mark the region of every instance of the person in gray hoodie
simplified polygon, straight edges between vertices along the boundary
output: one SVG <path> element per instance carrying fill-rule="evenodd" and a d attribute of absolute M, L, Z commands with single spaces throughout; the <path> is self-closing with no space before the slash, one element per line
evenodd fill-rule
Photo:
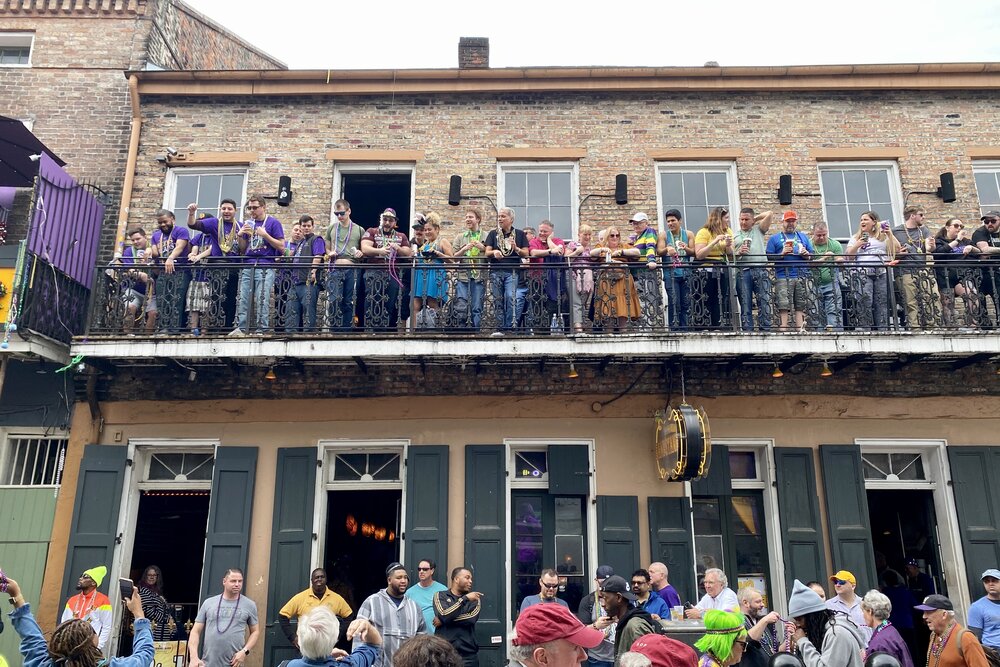
<path fill-rule="evenodd" d="M 862 667 L 862 653 L 864 643 L 857 628 L 848 617 L 826 608 L 825 604 L 815 592 L 796 579 L 788 605 L 789 615 L 793 618 L 796 628 L 792 638 L 801 655 L 805 667 Z"/>

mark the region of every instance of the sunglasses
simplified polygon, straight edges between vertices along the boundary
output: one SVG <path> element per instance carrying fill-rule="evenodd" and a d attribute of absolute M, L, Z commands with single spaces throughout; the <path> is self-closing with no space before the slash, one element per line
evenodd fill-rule
<path fill-rule="evenodd" d="M 953 224 L 952 227 L 958 229 L 964 229 L 964 225 L 960 224 Z"/>
<path fill-rule="evenodd" d="M 747 642 L 742 640 L 738 640 L 734 643 L 737 644 L 739 644 L 743 646 L 744 648 L 747 646 Z"/>
<path fill-rule="evenodd" d="M 334 214 L 338 217 L 342 217 L 346 215 L 346 211 L 335 211 Z"/>
<path fill-rule="evenodd" d="M 609 235 L 609 238 L 620 238 L 620 234 L 611 234 L 613 235 Z"/>
<path fill-rule="evenodd" d="M 418 567 L 417 570 L 420 571 L 431 571 L 432 569 L 433 568 L 425 567 Z"/>
<path fill-rule="evenodd" d="M 836 585 L 844 585 L 848 583 L 850 583 L 846 580 L 838 579 L 834 579 L 833 583 Z"/>
<path fill-rule="evenodd" d="M 558 588 L 559 584 L 558 583 L 552 584 L 542 583 L 541 586 L 547 589 L 553 589 Z"/>
<path fill-rule="evenodd" d="M 996 218 L 984 218 L 983 221 L 986 224 L 996 224 L 1000 219 Z"/>
<path fill-rule="evenodd" d="M 249 205 L 246 207 L 250 210 L 254 210 L 259 209 L 264 207 L 261 205 Z"/>
<path fill-rule="evenodd" d="M 644 581 L 632 581 L 631 584 L 632 587 L 640 587 L 645 585 L 647 583 Z"/>

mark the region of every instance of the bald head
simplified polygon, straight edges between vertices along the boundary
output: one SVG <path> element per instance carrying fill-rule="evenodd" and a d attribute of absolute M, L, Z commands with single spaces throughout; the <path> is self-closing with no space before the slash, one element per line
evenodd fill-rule
<path fill-rule="evenodd" d="M 653 590 L 658 591 L 668 585 L 668 568 L 663 562 L 652 562 L 647 569 L 650 576 L 650 580 Z"/>

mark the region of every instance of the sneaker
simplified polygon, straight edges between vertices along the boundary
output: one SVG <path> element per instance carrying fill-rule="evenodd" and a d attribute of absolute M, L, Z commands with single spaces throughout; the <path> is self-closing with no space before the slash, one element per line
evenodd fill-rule
<path fill-rule="evenodd" d="M 495 338 L 503 337 L 504 336 L 504 332 L 500 331 L 496 331 L 489 335 Z"/>
<path fill-rule="evenodd" d="M 194 328 L 193 328 L 191 332 L 192 336 L 196 337 L 200 337 L 201 336 L 201 332 L 200 328 L 196 327 Z"/>
<path fill-rule="evenodd" d="M 241 337 L 245 335 L 245 334 L 241 329 L 237 328 L 234 329 L 234 330 L 227 335 L 227 337 Z"/>

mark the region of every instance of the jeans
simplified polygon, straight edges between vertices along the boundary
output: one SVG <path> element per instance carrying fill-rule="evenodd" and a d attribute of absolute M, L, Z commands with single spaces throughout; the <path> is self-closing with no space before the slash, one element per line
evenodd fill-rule
<path fill-rule="evenodd" d="M 289 314 L 289 322 L 288 327 L 290 331 L 316 331 L 317 303 L 319 292 L 319 285 L 314 284 L 298 284 L 293 286 L 290 295 L 288 304 Z"/>
<path fill-rule="evenodd" d="M 523 323 L 523 319 L 527 301 L 528 289 L 527 285 L 517 285 L 515 292 L 515 301 L 513 319 L 513 326 L 520 327 Z M 517 283 L 517 277 L 515 273 L 514 279 Z"/>
<path fill-rule="evenodd" d="M 818 307 L 820 314 L 821 323 L 827 330 L 840 331 L 843 329 L 841 317 L 842 309 L 840 288 L 839 281 L 835 278 L 830 284 L 816 284 Z"/>
<path fill-rule="evenodd" d="M 681 276 L 675 275 L 673 268 L 663 269 L 663 281 L 667 294 L 669 322 L 667 328 L 676 329 L 687 329 L 689 313 L 691 306 L 687 274 Z"/>
<path fill-rule="evenodd" d="M 253 328 L 264 332 L 270 328 L 270 306 L 269 302 L 275 279 L 275 268 L 265 268 L 253 267 L 240 269 L 240 276 L 237 319 L 236 328 L 244 332 L 248 332 L 252 294 L 253 316 Z"/>
<path fill-rule="evenodd" d="M 463 301 L 467 304 L 469 316 L 463 314 L 461 323 L 459 321 L 459 326 L 464 327 L 469 325 L 471 317 L 471 327 L 477 330 L 480 328 L 483 304 L 485 295 L 485 286 L 482 281 L 470 280 L 463 280 L 456 283 L 456 301 Z"/>
<path fill-rule="evenodd" d="M 501 330 L 509 330 L 513 327 L 515 320 L 515 304 L 518 296 L 517 275 L 512 269 L 493 269 L 490 274 L 491 290 L 494 299 L 497 324 L 497 328 Z"/>
<path fill-rule="evenodd" d="M 184 328 L 186 319 L 185 314 L 186 297 L 188 288 L 192 275 L 191 271 L 180 268 L 172 274 L 161 273 L 155 280 L 155 292 L 160 313 L 158 323 L 160 329 L 172 333 L 179 333 Z"/>
<path fill-rule="evenodd" d="M 330 331 L 350 331 L 354 322 L 357 276 L 359 269 L 333 266 L 329 269 L 326 280 L 326 285 L 328 301 L 328 317 Z"/>
<path fill-rule="evenodd" d="M 752 331 L 754 323 L 753 312 L 753 300 L 756 295 L 758 311 L 757 321 L 760 331 L 769 331 L 771 327 L 773 309 L 771 298 L 771 280 L 767 269 L 763 267 L 741 269 L 737 286 L 738 296 L 741 312 L 741 323 L 744 331 Z"/>

